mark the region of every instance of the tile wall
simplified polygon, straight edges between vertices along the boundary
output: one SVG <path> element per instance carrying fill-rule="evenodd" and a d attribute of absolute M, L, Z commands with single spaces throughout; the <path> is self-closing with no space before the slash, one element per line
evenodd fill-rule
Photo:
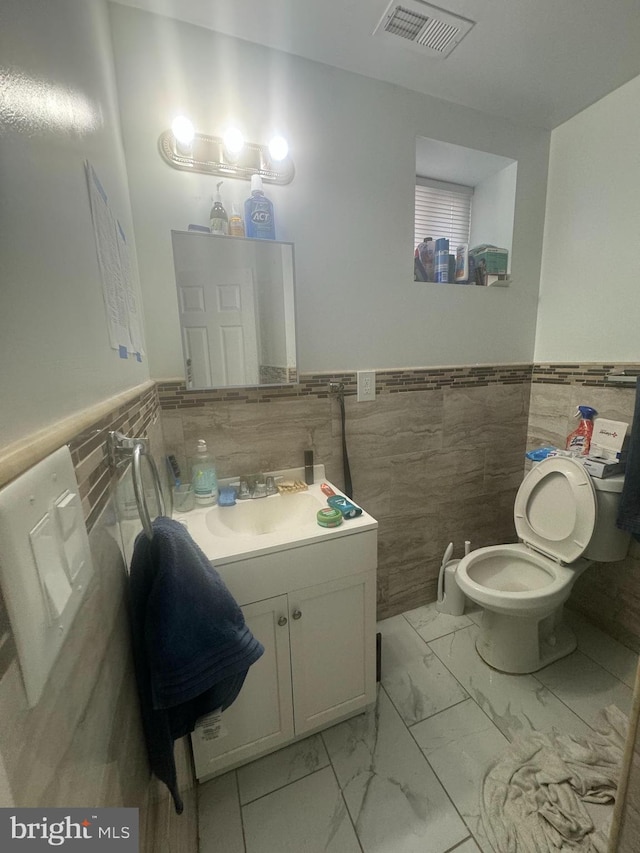
<path fill-rule="evenodd" d="M 141 851 L 197 853 L 197 811 L 187 744 L 178 742 L 176 752 L 186 811 L 177 818 L 165 788 L 150 778 L 138 709 L 138 703 L 130 649 L 125 567 L 122 555 L 122 542 L 114 504 L 115 484 L 107 461 L 106 432 L 115 428 L 129 435 L 149 435 L 155 448 L 162 449 L 157 392 L 153 386 L 115 409 L 69 440 L 89 535 L 95 571 L 86 596 L 38 705 L 27 710 L 18 661 L 4 604 L 0 601 L 0 759 L 7 775 L 6 801 L 0 805 L 65 807 L 82 806 L 127 806 L 140 808 Z"/>
<path fill-rule="evenodd" d="M 355 500 L 379 520 L 378 614 L 381 619 L 435 599 L 437 575 L 445 547 L 452 540 L 459 557 L 468 538 L 475 547 L 514 540 L 512 505 L 522 474 L 527 425 L 531 364 L 380 371 L 376 373 L 376 402 L 356 402 L 356 373 L 301 375 L 298 386 L 188 393 L 181 382 L 165 382 L 158 384 L 166 449 L 176 454 L 183 470 L 188 470 L 186 458 L 199 438 L 205 438 L 215 457 L 220 477 L 303 465 L 303 451 L 313 449 L 316 462 L 325 463 L 327 478 L 343 487 L 340 414 L 338 401 L 329 395 L 328 382 L 343 382 L 345 389 L 346 433 Z"/>
<path fill-rule="evenodd" d="M 592 406 L 604 417 L 631 423 L 635 404 L 635 386 L 607 384 L 604 378 L 610 371 L 628 367 L 638 370 L 639 364 L 537 364 L 533 367 L 527 445 L 528 449 L 549 444 L 563 446 L 567 435 L 578 423 L 572 416 L 579 404 Z M 569 600 L 569 606 L 580 611 L 606 632 L 636 652 L 640 651 L 640 544 L 633 540 L 626 560 L 614 563 L 592 565 L 577 582 Z"/>

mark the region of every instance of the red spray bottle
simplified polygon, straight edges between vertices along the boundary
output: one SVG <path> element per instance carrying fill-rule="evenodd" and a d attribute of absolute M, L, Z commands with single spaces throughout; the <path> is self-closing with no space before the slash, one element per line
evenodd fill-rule
<path fill-rule="evenodd" d="M 587 456 L 589 453 L 592 435 L 594 426 L 593 419 L 597 412 L 594 408 L 586 406 L 578 406 L 574 417 L 581 418 L 579 426 L 567 436 L 566 445 L 566 449 L 576 456 Z"/>

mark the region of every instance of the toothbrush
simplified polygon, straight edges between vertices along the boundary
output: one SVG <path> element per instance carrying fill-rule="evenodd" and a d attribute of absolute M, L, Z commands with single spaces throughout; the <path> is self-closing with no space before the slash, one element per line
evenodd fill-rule
<path fill-rule="evenodd" d="M 174 455 L 171 454 L 166 457 L 167 464 L 170 474 L 174 481 L 174 485 L 177 487 L 181 485 L 181 472 L 176 459 Z"/>

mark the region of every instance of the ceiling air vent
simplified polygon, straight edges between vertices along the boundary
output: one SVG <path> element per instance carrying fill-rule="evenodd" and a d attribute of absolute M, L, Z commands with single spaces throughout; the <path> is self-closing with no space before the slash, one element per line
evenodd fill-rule
<path fill-rule="evenodd" d="M 404 0 L 400 2 L 393 0 L 385 12 L 374 31 L 374 35 L 388 39 L 392 38 L 397 45 L 397 38 L 403 39 L 405 44 L 419 51 L 426 56 L 441 58 L 447 57 L 474 25 L 474 22 L 418 0 Z"/>

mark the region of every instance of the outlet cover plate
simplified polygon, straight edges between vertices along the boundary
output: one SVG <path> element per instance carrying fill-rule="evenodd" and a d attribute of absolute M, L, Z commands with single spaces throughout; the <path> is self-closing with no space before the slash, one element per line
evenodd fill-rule
<path fill-rule="evenodd" d="M 376 393 L 375 380 L 375 371 L 357 371 L 357 400 L 358 402 L 375 400 Z"/>

